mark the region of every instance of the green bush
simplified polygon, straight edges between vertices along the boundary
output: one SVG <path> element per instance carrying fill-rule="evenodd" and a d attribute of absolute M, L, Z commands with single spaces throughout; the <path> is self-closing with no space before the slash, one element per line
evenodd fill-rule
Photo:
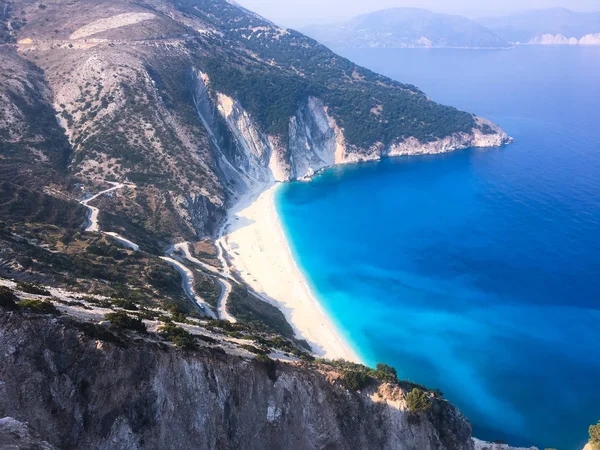
<path fill-rule="evenodd" d="M 18 308 L 16 302 L 17 298 L 13 292 L 10 288 L 4 286 L 0 286 L 0 307 L 10 310 L 15 310 Z"/>
<path fill-rule="evenodd" d="M 42 287 L 33 283 L 21 282 L 22 283 L 18 283 L 18 287 L 24 292 L 35 295 L 46 296 L 51 296 L 51 293 L 49 291 Z"/>
<path fill-rule="evenodd" d="M 19 307 L 23 308 L 35 313 L 59 315 L 60 311 L 50 302 L 46 301 L 27 299 L 29 300 L 24 300 L 19 303 Z"/>
<path fill-rule="evenodd" d="M 139 309 L 136 304 L 129 300 L 121 299 L 122 298 L 119 298 L 111 300 L 111 304 L 114 306 L 127 310 L 132 311 L 136 311 Z"/>
<path fill-rule="evenodd" d="M 172 324 L 165 324 L 159 328 L 159 332 L 165 335 L 168 340 L 177 346 L 184 349 L 189 350 L 193 350 L 197 348 L 195 337 L 191 334 L 182 328 Z"/>
<path fill-rule="evenodd" d="M 388 365 L 379 362 L 376 366 L 376 370 L 372 374 L 374 377 L 382 381 L 390 383 L 398 383 L 398 379 L 396 369 Z"/>
<path fill-rule="evenodd" d="M 361 390 L 369 384 L 371 380 L 369 376 L 365 372 L 356 370 L 345 370 L 342 374 L 342 379 L 344 383 L 349 389 L 357 391 Z"/>
<path fill-rule="evenodd" d="M 594 450 L 600 450 L 600 421 L 595 425 L 591 425 L 589 429 L 590 441 L 589 441 L 593 449 Z"/>
<path fill-rule="evenodd" d="M 431 406 L 431 401 L 429 397 L 420 389 L 414 388 L 406 397 L 407 408 L 411 412 L 420 412 L 427 411 Z"/>
<path fill-rule="evenodd" d="M 113 313 L 109 313 L 105 315 L 105 319 L 111 323 L 114 326 L 118 328 L 127 329 L 143 333 L 147 333 L 147 329 L 143 321 L 139 318 L 132 318 L 126 313 L 122 311 L 118 311 Z"/>

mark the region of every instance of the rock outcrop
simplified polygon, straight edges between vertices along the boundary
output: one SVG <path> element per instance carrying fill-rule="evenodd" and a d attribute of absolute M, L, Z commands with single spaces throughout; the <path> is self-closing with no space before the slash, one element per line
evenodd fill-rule
<path fill-rule="evenodd" d="M 44 441 L 26 424 L 9 417 L 4 418 L 0 418 L 0 448 L 4 450 L 18 450 L 22 449 L 33 450 L 55 450 L 57 448 Z"/>
<path fill-rule="evenodd" d="M 513 140 L 498 126 L 483 118 L 475 117 L 476 126 L 470 133 L 458 132 L 443 138 L 423 143 L 412 137 L 397 141 L 388 146 L 379 142 L 367 149 L 347 145 L 343 130 L 329 114 L 327 106 L 318 98 L 312 97 L 301 103 L 295 115 L 291 117 L 289 123 L 288 141 L 285 146 L 278 139 L 263 132 L 257 123 L 237 100 L 211 89 L 209 77 L 196 70 L 195 100 L 198 113 L 218 154 L 217 159 L 225 177 L 239 194 L 274 181 L 287 181 L 309 178 L 322 169 L 339 164 L 378 160 L 382 158 L 404 155 L 434 154 L 472 147 L 494 147 L 509 143 Z"/>
<path fill-rule="evenodd" d="M 275 448 L 298 449 L 432 449 L 473 450 L 470 424 L 452 405 L 443 400 L 436 400 L 428 413 L 412 414 L 406 411 L 399 388 L 390 389 L 383 385 L 361 393 L 351 392 L 335 382 L 329 374 L 286 363 L 277 363 L 274 370 L 264 363 L 206 349 L 193 352 L 184 352 L 141 337 L 122 337 L 120 343 L 107 343 L 87 335 L 68 319 L 0 312 L 0 414 L 28 424 L 35 435 L 59 448 L 90 449 L 161 449 L 165 448 L 226 449 L 256 449 Z"/>
<path fill-rule="evenodd" d="M 522 448 L 524 447 L 513 447 L 507 444 L 498 443 L 494 443 L 486 442 L 475 438 L 473 439 L 475 447 L 474 450 L 538 450 L 538 448 L 536 447 Z"/>

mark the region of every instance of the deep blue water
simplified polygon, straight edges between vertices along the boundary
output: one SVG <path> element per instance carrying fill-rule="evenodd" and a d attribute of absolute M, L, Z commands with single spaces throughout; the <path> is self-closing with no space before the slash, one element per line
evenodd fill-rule
<path fill-rule="evenodd" d="M 295 255 L 326 310 L 367 363 L 385 362 L 396 367 L 400 376 L 439 389 L 462 410 L 474 426 L 474 436 L 490 440 L 502 439 L 512 444 L 580 450 L 587 441 L 587 428 L 600 419 L 600 48 L 548 48 L 524 47 L 505 51 L 425 50 L 362 50 L 345 53 L 351 60 L 394 78 L 417 85 L 435 100 L 493 119 L 515 138 L 515 144 L 495 149 L 471 149 L 440 156 L 400 158 L 328 170 L 312 182 L 286 185 L 278 193 L 278 207 Z"/>

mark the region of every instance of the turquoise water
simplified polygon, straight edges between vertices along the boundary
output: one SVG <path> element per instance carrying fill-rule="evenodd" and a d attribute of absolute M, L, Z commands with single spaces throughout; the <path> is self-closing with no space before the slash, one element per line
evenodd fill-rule
<path fill-rule="evenodd" d="M 441 390 L 472 422 L 475 436 L 489 440 L 502 439 L 512 444 L 580 450 L 587 440 L 587 427 L 600 419 L 600 48 L 520 48 L 508 51 L 420 50 L 362 50 L 346 54 L 350 59 L 389 76 L 418 86 L 435 100 L 480 114 L 497 122 L 516 139 L 513 145 L 495 149 L 470 149 L 440 156 L 403 157 L 327 170 L 311 183 L 293 183 L 278 190 L 277 206 L 296 257 L 322 303 L 347 338 L 368 364 L 383 362 L 396 366 L 400 376 Z"/>

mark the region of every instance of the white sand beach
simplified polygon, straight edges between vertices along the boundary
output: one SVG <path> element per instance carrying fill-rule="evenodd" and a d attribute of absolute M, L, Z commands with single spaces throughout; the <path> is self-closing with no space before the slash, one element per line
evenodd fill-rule
<path fill-rule="evenodd" d="M 222 238 L 220 240 L 235 268 L 243 279 L 247 283 L 266 300 L 280 308 L 296 332 L 297 337 L 307 340 L 317 355 L 331 359 L 342 358 L 351 361 L 360 362 L 359 357 L 349 346 L 311 292 L 302 273 L 298 268 L 293 258 L 276 210 L 274 197 L 278 185 L 275 184 L 262 193 L 245 196 L 230 210 Z"/>

